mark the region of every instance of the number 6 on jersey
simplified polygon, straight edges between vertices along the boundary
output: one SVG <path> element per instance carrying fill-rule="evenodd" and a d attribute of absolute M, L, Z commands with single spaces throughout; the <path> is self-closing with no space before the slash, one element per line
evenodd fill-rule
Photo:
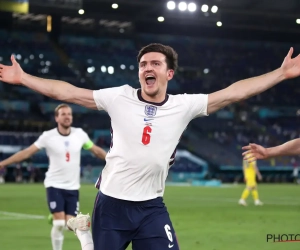
<path fill-rule="evenodd" d="M 150 134 L 152 131 L 151 127 L 150 126 L 146 126 L 143 131 L 142 142 L 144 145 L 148 145 L 150 142 L 150 138 L 151 140 Z"/>

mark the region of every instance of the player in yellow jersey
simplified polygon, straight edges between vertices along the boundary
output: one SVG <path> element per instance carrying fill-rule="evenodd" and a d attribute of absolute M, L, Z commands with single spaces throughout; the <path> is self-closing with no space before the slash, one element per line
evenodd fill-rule
<path fill-rule="evenodd" d="M 258 196 L 256 177 L 257 175 L 258 181 L 262 179 L 260 172 L 257 167 L 256 161 L 249 162 L 245 160 L 243 160 L 243 168 L 244 180 L 246 183 L 246 187 L 242 194 L 240 201 L 239 199 L 239 204 L 242 205 L 247 206 L 246 200 L 250 193 L 251 190 L 254 201 L 254 205 L 262 205 L 264 204 L 259 200 L 259 194 Z"/>

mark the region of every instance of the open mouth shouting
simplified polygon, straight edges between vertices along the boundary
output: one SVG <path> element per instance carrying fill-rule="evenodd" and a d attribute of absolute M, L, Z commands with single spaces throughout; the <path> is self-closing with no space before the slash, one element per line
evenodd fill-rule
<path fill-rule="evenodd" d="M 156 78 L 153 74 L 149 74 L 148 76 L 147 74 L 145 80 L 146 78 L 146 84 L 148 87 L 152 87 L 155 83 L 156 82 Z"/>

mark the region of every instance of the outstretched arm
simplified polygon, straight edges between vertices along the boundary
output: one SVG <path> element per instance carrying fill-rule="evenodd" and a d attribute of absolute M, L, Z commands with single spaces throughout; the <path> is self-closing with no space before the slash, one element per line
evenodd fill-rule
<path fill-rule="evenodd" d="M 29 158 L 30 157 L 38 151 L 40 150 L 33 144 L 27 148 L 23 150 L 18 152 L 6 159 L 1 162 L 0 163 L 0 169 L 8 165 L 20 162 L 24 160 Z"/>
<path fill-rule="evenodd" d="M 268 148 L 266 149 L 268 157 L 283 156 L 300 155 L 300 140 L 299 138 L 297 139 L 291 140 L 285 143 L 275 147 Z"/>
<path fill-rule="evenodd" d="M 95 145 L 93 145 L 89 150 L 97 157 L 103 160 L 105 160 L 106 154 L 106 153 L 102 148 Z"/>
<path fill-rule="evenodd" d="M 293 53 L 293 47 L 289 51 L 282 64 L 281 67 L 269 73 L 259 76 L 239 81 L 233 84 L 226 88 L 208 95 L 208 115 L 219 110 L 232 103 L 241 101 L 263 92 L 279 83 L 284 80 L 294 78 L 300 76 L 300 55 L 292 59 L 291 57 Z"/>
<path fill-rule="evenodd" d="M 37 92 L 47 96 L 54 99 L 66 102 L 78 104 L 85 107 L 93 109 L 97 109 L 93 96 L 93 91 L 91 90 L 76 87 L 66 82 L 57 80 L 45 79 L 33 76 L 28 74 L 23 71 L 19 64 L 12 54 L 11 58 L 12 66 L 8 66 L 0 64 L 0 80 L 8 83 L 18 85 L 22 85 L 27 87 Z"/>
<path fill-rule="evenodd" d="M 259 145 L 255 144 L 251 144 L 247 146 L 243 147 L 243 150 L 248 150 L 242 154 L 245 155 L 245 156 L 244 160 L 252 161 L 256 159 L 266 159 L 279 156 L 285 156 L 300 155 L 300 138 L 292 140 L 278 146 L 267 148 L 265 148 Z M 246 155 L 250 154 L 247 157 Z"/>

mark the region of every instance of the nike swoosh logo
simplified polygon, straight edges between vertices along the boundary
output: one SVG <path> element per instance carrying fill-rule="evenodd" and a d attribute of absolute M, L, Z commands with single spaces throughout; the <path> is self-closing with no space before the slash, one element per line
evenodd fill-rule
<path fill-rule="evenodd" d="M 175 245 L 173 244 L 174 245 L 169 244 L 168 247 L 171 248 Z"/>
<path fill-rule="evenodd" d="M 147 119 L 148 118 L 144 118 L 144 121 L 148 121 L 153 120 L 153 118 Z"/>

